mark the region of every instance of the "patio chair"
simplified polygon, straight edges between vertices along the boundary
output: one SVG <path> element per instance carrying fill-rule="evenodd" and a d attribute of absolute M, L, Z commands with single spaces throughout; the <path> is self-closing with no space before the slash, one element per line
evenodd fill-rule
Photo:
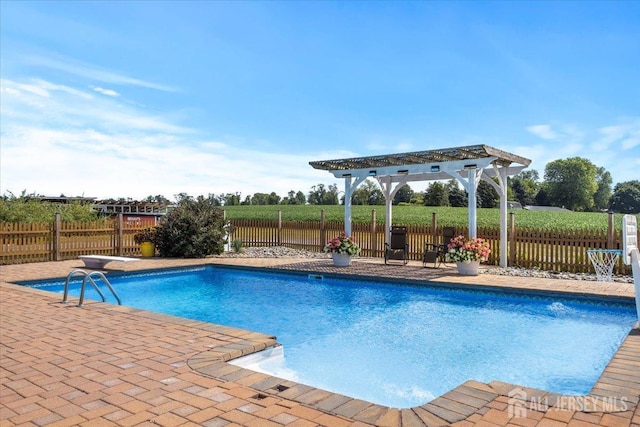
<path fill-rule="evenodd" d="M 451 239 L 456 236 L 456 231 L 455 227 L 444 227 L 442 234 L 442 244 L 438 243 L 426 243 L 423 258 L 423 267 L 428 267 L 428 264 L 433 264 L 433 268 L 438 268 L 443 262 L 446 266 L 448 247 L 447 246 Z"/>
<path fill-rule="evenodd" d="M 408 259 L 407 227 L 403 226 L 391 226 L 390 242 L 385 243 L 385 264 L 392 260 L 401 261 L 407 265 Z"/>

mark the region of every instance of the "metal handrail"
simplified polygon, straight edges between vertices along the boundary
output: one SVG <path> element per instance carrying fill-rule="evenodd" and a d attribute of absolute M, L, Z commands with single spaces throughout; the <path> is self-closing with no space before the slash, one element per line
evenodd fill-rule
<path fill-rule="evenodd" d="M 71 272 L 67 277 L 65 283 L 63 298 L 62 302 L 66 303 L 68 299 L 68 291 L 70 279 L 75 276 L 81 275 L 84 276 L 81 287 L 81 291 L 78 306 L 82 307 L 84 300 L 85 287 L 88 280 L 89 282 L 100 296 L 103 302 L 107 301 L 104 295 L 100 290 L 96 283 L 91 276 L 98 276 L 107 286 L 116 299 L 119 305 L 121 305 L 121 299 L 104 274 L 98 271 L 93 271 L 89 273 L 86 270 L 78 269 Z"/>
<path fill-rule="evenodd" d="M 68 290 L 70 281 L 72 277 L 77 276 L 83 276 L 85 277 L 89 275 L 89 273 L 82 269 L 76 269 L 69 273 L 66 279 L 65 284 L 63 298 L 62 302 L 67 304 L 68 298 Z M 91 280 L 92 284 L 94 288 L 98 293 L 101 297 L 103 302 L 107 301 L 104 295 L 99 289 L 93 280 Z"/>

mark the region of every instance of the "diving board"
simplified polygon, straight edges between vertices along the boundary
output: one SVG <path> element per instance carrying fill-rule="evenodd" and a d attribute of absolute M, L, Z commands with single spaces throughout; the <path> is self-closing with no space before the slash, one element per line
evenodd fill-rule
<path fill-rule="evenodd" d="M 95 255 L 82 255 L 77 258 L 82 260 L 87 268 L 96 269 L 103 269 L 107 263 L 114 261 L 121 262 L 126 262 L 139 261 L 139 258 L 121 257 L 117 256 Z"/>

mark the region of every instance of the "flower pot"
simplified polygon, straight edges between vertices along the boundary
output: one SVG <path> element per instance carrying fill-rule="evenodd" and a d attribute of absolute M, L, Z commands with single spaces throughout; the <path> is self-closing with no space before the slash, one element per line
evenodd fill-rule
<path fill-rule="evenodd" d="M 142 257 L 154 257 L 155 255 L 155 244 L 151 242 L 144 242 L 140 244 L 140 248 Z"/>
<path fill-rule="evenodd" d="M 465 262 L 456 262 L 458 273 L 462 275 L 478 275 L 478 273 L 480 262 L 478 261 L 469 261 Z"/>
<path fill-rule="evenodd" d="M 342 254 L 333 252 L 332 255 L 334 266 L 343 267 L 349 266 L 351 263 L 351 256 L 347 254 Z"/>

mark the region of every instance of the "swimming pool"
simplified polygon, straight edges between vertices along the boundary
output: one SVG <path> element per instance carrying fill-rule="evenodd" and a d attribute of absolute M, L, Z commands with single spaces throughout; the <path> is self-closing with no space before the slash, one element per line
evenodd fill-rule
<path fill-rule="evenodd" d="M 274 364 L 275 375 L 321 388 L 393 407 L 411 407 L 420 405 L 470 379 L 487 382 L 497 380 L 568 394 L 587 393 L 634 324 L 636 311 L 632 302 L 604 302 L 586 299 L 572 299 L 555 295 L 506 293 L 439 286 L 420 286 L 325 277 L 320 280 L 314 275 L 259 271 L 224 267 L 205 268 L 109 276 L 125 305 L 215 323 L 238 327 L 277 336 L 285 351 L 284 364 Z M 63 279 L 51 283 L 37 282 L 36 287 L 62 294 Z M 76 297 L 79 293 L 79 281 L 74 281 L 70 294 Z M 88 292 L 87 298 L 98 299 L 97 294 Z"/>

